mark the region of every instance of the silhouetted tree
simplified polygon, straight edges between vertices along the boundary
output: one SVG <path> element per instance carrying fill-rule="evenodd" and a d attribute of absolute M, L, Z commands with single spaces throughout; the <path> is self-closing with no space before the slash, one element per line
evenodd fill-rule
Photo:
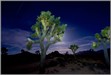
<path fill-rule="evenodd" d="M 2 47 L 1 52 L 3 55 L 7 55 L 8 49 L 4 47 Z"/>
<path fill-rule="evenodd" d="M 65 55 L 69 55 L 68 51 L 66 51 Z"/>
<path fill-rule="evenodd" d="M 94 49 L 90 49 L 89 51 L 94 52 Z"/>
<path fill-rule="evenodd" d="M 34 52 L 38 55 L 40 54 L 40 53 L 38 49 L 37 51 Z"/>
<path fill-rule="evenodd" d="M 21 53 L 25 53 L 26 51 L 22 49 L 21 52 Z"/>

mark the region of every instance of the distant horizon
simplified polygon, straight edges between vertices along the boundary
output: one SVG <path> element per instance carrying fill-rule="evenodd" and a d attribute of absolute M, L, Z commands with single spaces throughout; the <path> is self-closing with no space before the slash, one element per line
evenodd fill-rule
<path fill-rule="evenodd" d="M 74 53 L 78 53 L 90 51 L 90 49 L 86 50 L 84 50 L 76 52 Z M 29 50 L 20 49 L 30 53 L 35 54 L 37 53 L 33 52 L 32 52 Z M 73 56 L 73 54 L 71 50 L 69 51 L 71 52 L 67 51 L 65 53 L 62 53 L 58 51 L 60 53 L 61 54 L 65 54 L 67 52 L 69 53 L 67 54 L 72 54 Z M 14 55 L 22 53 L 23 52 L 19 52 L 20 53 L 8 54 L 6 55 Z M 53 51 L 45 54 L 47 55 L 53 52 L 57 51 L 56 49 L 55 51 Z M 103 51 L 103 49 L 101 49 L 94 52 L 102 51 L 101 50 Z M 110 49 L 110 47 L 106 48 L 109 49 Z M 5 47 L 4 46 L 4 48 L 5 48 Z M 7 48 L 6 47 L 6 49 L 7 49 Z M 93 50 L 94 50 L 94 49 L 93 48 Z"/>

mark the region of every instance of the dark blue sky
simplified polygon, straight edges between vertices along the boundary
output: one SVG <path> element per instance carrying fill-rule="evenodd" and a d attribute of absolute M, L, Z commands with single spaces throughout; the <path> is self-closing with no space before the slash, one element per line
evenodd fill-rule
<path fill-rule="evenodd" d="M 23 2 L 25 1 L 19 2 L 15 1 L 17 2 L 9 1 L 11 2 L 2 1 L 1 4 L 1 10 L 2 28 L 2 46 L 8 47 L 10 55 L 11 53 L 13 54 L 19 52 L 20 49 L 25 48 L 25 44 L 26 42 L 25 38 L 29 37 L 31 31 L 31 27 L 36 21 L 36 17 L 39 16 L 41 11 L 46 11 L 48 10 L 52 12 L 52 14 L 56 16 L 56 17 L 60 16 L 61 18 L 61 22 L 64 23 L 68 24 L 67 29 L 64 36 L 63 41 L 60 43 L 58 43 L 59 46 L 63 48 L 62 46 L 65 46 L 67 42 L 67 46 L 73 42 L 77 42 L 77 44 L 80 45 L 87 45 L 91 44 L 92 41 L 94 41 L 94 37 L 93 37 L 96 32 L 100 32 L 103 28 L 110 25 L 110 2 L 108 1 L 98 1 L 94 2 L 88 1 L 90 2 L 83 1 L 85 2 L 78 1 L 80 2 L 75 1 L 71 2 L 39 2 L 35 1 Z M 80 43 L 76 41 L 78 40 L 82 40 L 86 42 Z M 86 48 L 81 48 L 80 50 L 84 49 L 88 49 L 88 47 L 84 47 Z M 58 45 L 55 49 L 57 48 L 58 51 Z M 86 41 L 89 39 L 89 40 L 87 43 Z M 24 46 L 22 45 L 21 47 L 21 44 L 24 44 Z M 17 46 L 12 46 L 15 45 Z M 63 51 L 62 49 L 61 52 Z M 59 49 L 61 49 L 60 47 Z M 20 41 L 17 41 L 18 40 Z M 64 51 L 65 53 L 65 50 Z"/>

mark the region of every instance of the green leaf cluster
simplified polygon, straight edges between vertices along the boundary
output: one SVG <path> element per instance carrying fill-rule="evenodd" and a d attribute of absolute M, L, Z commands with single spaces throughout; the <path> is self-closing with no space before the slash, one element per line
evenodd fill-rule
<path fill-rule="evenodd" d="M 108 26 L 106 27 L 103 29 L 102 29 L 100 34 L 98 33 L 95 34 L 95 38 L 97 39 L 97 42 L 93 42 L 92 44 L 92 48 L 96 48 L 101 45 L 99 44 L 101 43 L 105 43 L 110 41 L 110 27 Z"/>
<path fill-rule="evenodd" d="M 74 52 L 79 48 L 78 45 L 74 44 L 72 45 L 70 45 L 69 49 L 70 49 Z"/>
<path fill-rule="evenodd" d="M 60 17 L 56 17 L 53 15 L 52 14 L 50 11 L 42 11 L 40 15 L 41 16 L 38 16 L 36 20 L 37 20 L 35 24 L 33 25 L 32 25 L 31 29 L 33 29 L 31 30 L 35 32 L 30 36 L 33 38 L 39 38 L 38 42 L 39 40 L 39 42 L 43 42 L 45 38 L 46 38 L 49 43 L 47 44 L 52 44 L 52 42 L 55 43 L 59 41 L 61 41 L 67 26 L 66 24 L 61 24 L 60 19 Z M 29 46 L 33 43 L 29 41 L 28 46 L 31 47 Z M 54 38 L 54 40 L 52 41 L 49 39 Z"/>
<path fill-rule="evenodd" d="M 27 45 L 26 45 L 28 50 L 30 50 L 32 46 L 32 44 L 35 42 L 29 38 L 28 39 Z"/>

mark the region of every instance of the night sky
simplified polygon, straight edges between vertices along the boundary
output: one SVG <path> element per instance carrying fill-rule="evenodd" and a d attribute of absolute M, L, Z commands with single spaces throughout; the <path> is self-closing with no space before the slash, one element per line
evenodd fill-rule
<path fill-rule="evenodd" d="M 91 46 L 92 42 L 95 41 L 94 34 L 98 32 L 99 34 L 101 30 L 101 29 L 105 28 L 105 27 L 110 25 L 110 3 L 109 1 L 103 2 L 104 1 L 94 2 L 95 1 L 91 2 L 92 1 L 86 2 L 87 1 L 81 2 L 75 2 L 77 1 L 69 2 L 40 2 L 36 1 L 23 2 L 25 1 L 19 2 L 15 1 L 17 2 L 9 1 L 11 2 L 2 1 L 1 4 L 1 26 L 1 43 L 2 47 L 6 47 L 8 49 L 8 53 L 11 54 L 21 53 L 20 52 L 20 50 L 23 49 L 27 50 L 26 47 L 27 38 L 30 37 L 31 31 L 32 33 L 31 26 L 36 23 L 36 19 L 38 15 L 39 16 L 41 11 L 51 11 L 53 15 L 54 15 L 57 17 L 61 16 L 61 22 L 66 24 L 68 25 L 63 38 L 62 42 L 59 42 L 55 44 L 50 47 L 47 53 L 49 53 L 56 50 L 60 52 L 60 53 L 64 53 L 67 51 L 70 53 L 72 53 L 70 49 L 68 49 L 69 45 L 74 43 L 78 45 L 80 47 L 76 52 L 88 50 L 92 47 Z M 33 47 L 31 51 L 29 51 L 34 53 L 37 50 L 39 50 L 39 45 L 33 45 Z M 100 48 L 96 49 L 99 50 L 99 49 Z"/>

